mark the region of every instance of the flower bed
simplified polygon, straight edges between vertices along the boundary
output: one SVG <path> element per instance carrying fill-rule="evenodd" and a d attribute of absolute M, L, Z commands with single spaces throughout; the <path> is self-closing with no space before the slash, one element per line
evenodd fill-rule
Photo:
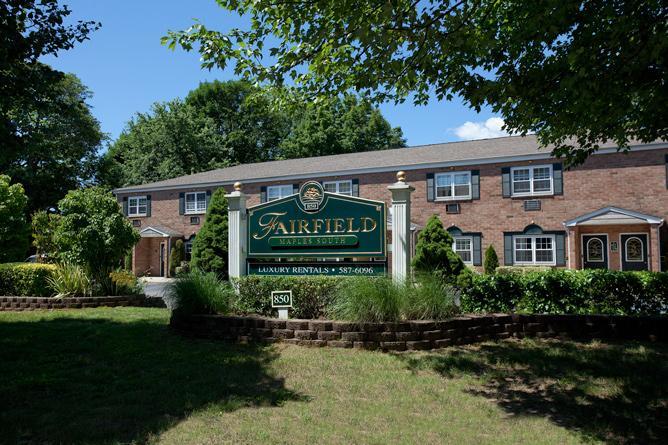
<path fill-rule="evenodd" d="M 374 349 L 386 351 L 421 350 L 434 349 L 459 344 L 467 344 L 496 339 L 532 337 L 592 338 L 630 340 L 668 341 L 668 316 L 565 315 L 493 314 L 482 316 L 461 316 L 442 321 L 417 321 L 374 323 L 356 323 L 335 321 L 294 319 L 288 320 L 254 316 L 194 315 L 171 316 L 170 326 L 176 331 L 186 335 L 244 343 L 249 342 L 281 342 L 305 346 Z"/>

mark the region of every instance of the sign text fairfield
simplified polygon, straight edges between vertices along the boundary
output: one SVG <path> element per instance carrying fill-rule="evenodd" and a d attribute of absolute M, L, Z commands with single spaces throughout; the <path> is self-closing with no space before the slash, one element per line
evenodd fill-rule
<path fill-rule="evenodd" d="M 262 204 L 248 209 L 248 258 L 291 257 L 363 257 L 384 258 L 386 254 L 386 215 L 385 206 L 383 202 L 325 192 L 319 182 L 311 181 L 302 185 L 298 194 Z"/>

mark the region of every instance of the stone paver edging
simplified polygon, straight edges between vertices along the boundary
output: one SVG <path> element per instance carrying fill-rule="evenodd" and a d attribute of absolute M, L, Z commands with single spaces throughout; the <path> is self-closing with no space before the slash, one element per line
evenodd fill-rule
<path fill-rule="evenodd" d="M 147 297 L 140 295 L 134 296 L 115 296 L 63 298 L 35 297 L 0 296 L 0 311 L 26 311 L 42 309 L 62 309 L 91 308 L 103 306 L 109 307 L 124 306 L 147 307 L 166 307 L 161 298 Z"/>

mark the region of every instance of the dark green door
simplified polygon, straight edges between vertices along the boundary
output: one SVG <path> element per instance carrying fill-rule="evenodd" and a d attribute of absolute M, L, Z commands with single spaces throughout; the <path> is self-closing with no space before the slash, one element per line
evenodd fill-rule
<path fill-rule="evenodd" d="M 622 270 L 648 270 L 648 238 L 646 234 L 626 234 L 621 236 L 621 250 Z"/>
<path fill-rule="evenodd" d="M 583 261 L 583 269 L 608 269 L 608 239 L 607 235 L 583 235 L 582 239 Z"/>

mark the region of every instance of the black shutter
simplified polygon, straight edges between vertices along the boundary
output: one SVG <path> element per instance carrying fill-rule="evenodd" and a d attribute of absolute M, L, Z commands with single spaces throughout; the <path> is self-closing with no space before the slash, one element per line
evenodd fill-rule
<path fill-rule="evenodd" d="M 206 211 L 208 211 L 210 201 L 212 193 L 211 190 L 206 190 Z"/>
<path fill-rule="evenodd" d="M 149 217 L 151 216 L 151 205 L 152 201 L 151 199 L 151 195 L 147 195 L 146 198 L 146 206 L 147 210 L 146 212 L 146 216 Z"/>
<path fill-rule="evenodd" d="M 180 215 L 184 215 L 185 213 L 185 194 L 184 192 L 180 192 L 179 195 L 179 213 Z"/>
<path fill-rule="evenodd" d="M 472 236 L 473 242 L 473 258 L 472 258 L 474 266 L 482 266 L 481 241 L 481 234 L 477 234 Z"/>
<path fill-rule="evenodd" d="M 260 190 L 260 197 L 261 203 L 267 202 L 267 187 L 265 186 L 261 186 Z"/>
<path fill-rule="evenodd" d="M 471 196 L 473 200 L 479 200 L 480 198 L 480 174 L 479 170 L 472 170 L 471 173 Z"/>
<path fill-rule="evenodd" d="M 502 170 L 502 195 L 505 199 L 505 197 L 510 197 L 511 195 L 511 184 L 510 171 L 510 167 L 503 167 Z"/>
<path fill-rule="evenodd" d="M 668 190 L 668 154 L 665 155 L 666 171 L 666 187 Z"/>
<path fill-rule="evenodd" d="M 357 179 L 352 179 L 352 196 L 360 197 L 359 196 L 359 180 Z"/>
<path fill-rule="evenodd" d="M 122 200 L 122 210 L 124 215 L 127 216 L 128 216 L 128 197 L 123 197 Z"/>
<path fill-rule="evenodd" d="M 555 235 L 555 243 L 556 247 L 555 251 L 556 257 L 556 266 L 566 266 L 565 243 L 565 234 L 560 233 Z"/>
<path fill-rule="evenodd" d="M 299 189 L 300 185 L 298 184 L 293 184 L 293 194 L 295 194 L 299 193 Z"/>
<path fill-rule="evenodd" d="M 563 195 L 563 178 L 562 163 L 553 163 L 553 179 L 554 195 Z"/>
<path fill-rule="evenodd" d="M 504 234 L 504 265 L 511 266 L 513 265 L 513 239 L 512 235 L 508 234 Z"/>
<path fill-rule="evenodd" d="M 427 201 L 431 201 L 430 202 L 435 200 L 435 192 L 434 177 L 434 173 L 427 173 L 426 177 L 427 197 Z"/>

